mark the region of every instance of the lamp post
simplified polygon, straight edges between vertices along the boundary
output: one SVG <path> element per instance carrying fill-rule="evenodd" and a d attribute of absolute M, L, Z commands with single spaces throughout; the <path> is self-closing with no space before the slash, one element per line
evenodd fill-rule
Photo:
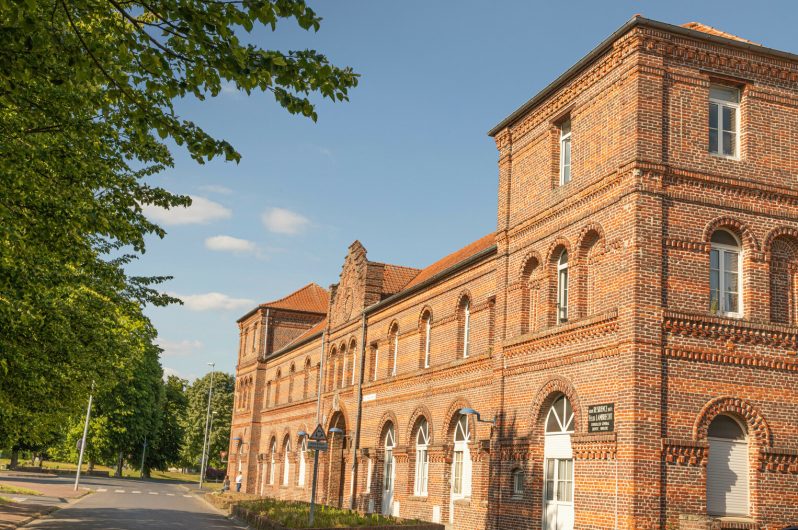
<path fill-rule="evenodd" d="M 206 466 L 202 469 L 208 468 L 211 455 L 212 434 L 213 424 L 217 412 L 212 410 L 211 414 L 210 421 L 207 433 L 207 441 L 205 453 L 206 455 Z"/>
<path fill-rule="evenodd" d="M 314 519 L 317 484 L 318 463 L 319 455 L 319 449 L 314 450 L 314 466 L 309 513 L 309 527 L 313 527 Z M 342 434 L 345 432 L 341 429 L 336 427 L 329 428 L 331 443 L 335 434 Z"/>
<path fill-rule="evenodd" d="M 471 408 L 461 408 L 459 411 L 460 414 L 465 415 L 475 415 L 478 422 L 487 423 L 495 425 L 495 418 L 490 420 L 485 420 L 481 419 L 481 416 L 479 412 Z"/>
<path fill-rule="evenodd" d="M 208 394 L 208 402 L 206 415 L 205 436 L 203 443 L 203 449 L 200 473 L 199 487 L 201 490 L 204 481 L 206 462 L 206 447 L 208 439 L 208 430 L 211 414 L 211 402 L 213 387 L 213 383 L 215 363 L 211 362 L 207 363 L 211 368 L 211 373 L 210 384 Z"/>
<path fill-rule="evenodd" d="M 80 443 L 79 459 L 75 479 L 74 490 L 77 491 L 79 485 L 82 463 L 86 444 L 87 434 L 91 414 L 94 386 L 94 381 L 92 381 L 92 385 L 88 403 L 86 416 L 83 433 Z"/>

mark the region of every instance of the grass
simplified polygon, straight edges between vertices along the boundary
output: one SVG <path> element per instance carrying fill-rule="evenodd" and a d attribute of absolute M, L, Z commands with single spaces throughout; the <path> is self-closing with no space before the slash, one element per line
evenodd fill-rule
<path fill-rule="evenodd" d="M 317 505 L 314 516 L 314 523 L 312 527 L 308 526 L 309 504 L 301 502 L 280 501 L 273 499 L 266 498 L 261 500 L 242 502 L 241 506 L 267 517 L 276 523 L 291 529 L 318 528 L 340 528 L 364 526 L 381 526 L 418 524 L 417 520 L 409 520 L 397 519 L 376 514 L 364 515 L 352 511 Z"/>
<path fill-rule="evenodd" d="M 39 492 L 31 489 L 21 487 L 8 485 L 4 484 L 0 484 L 0 493 L 11 494 L 17 494 L 35 496 L 39 496 L 43 494 Z"/>

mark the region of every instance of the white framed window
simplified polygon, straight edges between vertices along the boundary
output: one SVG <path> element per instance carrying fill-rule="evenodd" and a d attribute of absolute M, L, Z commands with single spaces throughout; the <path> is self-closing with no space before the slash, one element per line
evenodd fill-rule
<path fill-rule="evenodd" d="M 414 496 L 426 496 L 428 492 L 428 469 L 429 459 L 428 448 L 429 444 L 428 425 L 426 419 L 422 418 L 420 421 L 416 438 L 416 456 L 415 469 L 414 492 Z"/>
<path fill-rule="evenodd" d="M 269 481 L 270 486 L 275 484 L 276 466 L 276 440 L 272 440 L 270 451 Z"/>
<path fill-rule="evenodd" d="M 375 381 L 377 380 L 378 373 L 379 353 L 379 349 L 376 345 L 373 350 L 374 352 L 374 360 L 373 375 L 372 380 Z"/>
<path fill-rule="evenodd" d="M 290 475 L 290 455 L 291 447 L 290 440 L 286 440 L 284 448 L 283 476 L 282 485 L 287 486 L 289 485 Z"/>
<path fill-rule="evenodd" d="M 708 429 L 709 455 L 707 465 L 707 477 L 706 488 L 707 508 L 708 514 L 724 516 L 748 516 L 750 510 L 749 487 L 749 453 L 747 432 L 743 424 L 728 416 L 720 415 L 713 420 Z"/>
<path fill-rule="evenodd" d="M 470 336 L 470 301 L 467 297 L 462 304 L 464 304 L 463 309 L 463 357 L 465 358 L 469 357 Z"/>
<path fill-rule="evenodd" d="M 369 457 L 367 460 L 367 468 L 366 481 L 364 493 L 371 493 L 371 485 L 373 477 L 373 458 Z"/>
<path fill-rule="evenodd" d="M 353 345 L 352 352 L 352 362 L 351 367 L 352 365 L 351 385 L 355 386 L 356 378 L 356 345 Z"/>
<path fill-rule="evenodd" d="M 512 489 L 513 495 L 518 496 L 522 495 L 524 490 L 524 473 L 522 469 L 515 469 L 512 473 Z"/>
<path fill-rule="evenodd" d="M 737 237 L 725 230 L 717 230 L 712 236 L 711 240 L 710 263 L 710 312 L 717 314 L 734 317 L 742 317 L 742 303 L 741 282 L 742 258 L 741 247 Z"/>
<path fill-rule="evenodd" d="M 341 360 L 342 364 L 341 371 L 340 375 L 339 388 L 342 388 L 346 386 L 347 362 L 347 358 L 345 353 L 342 348 L 341 356 Z"/>
<path fill-rule="evenodd" d="M 395 435 L 392 423 L 387 430 L 384 443 L 384 458 L 382 504 L 382 513 L 385 515 L 391 515 L 393 511 L 393 502 L 395 471 L 395 465 L 393 451 L 395 444 Z"/>
<path fill-rule="evenodd" d="M 711 154 L 733 158 L 739 158 L 739 114 L 740 92 L 738 88 L 719 85 L 711 85 L 709 97 L 709 150 Z"/>
<path fill-rule="evenodd" d="M 574 415 L 572 407 L 566 396 L 560 395 L 553 402 L 546 417 L 545 430 L 544 457 L 543 529 L 574 529 L 574 508 L 573 499 L 574 477 L 574 466 L 573 453 L 571 445 L 571 435 L 574 430 Z"/>
<path fill-rule="evenodd" d="M 431 314 L 427 313 L 425 318 L 424 325 L 424 331 L 425 335 L 424 340 L 424 368 L 429 368 L 430 364 L 430 352 L 431 330 Z"/>
<path fill-rule="evenodd" d="M 560 185 L 564 185 L 571 181 L 571 123 L 570 119 L 567 119 L 559 125 L 560 135 L 560 171 L 559 175 L 560 181 Z"/>
<path fill-rule="evenodd" d="M 304 487 L 305 483 L 306 467 L 307 437 L 307 436 L 302 436 L 300 445 L 299 450 L 299 454 L 297 486 L 300 487 Z"/>
<path fill-rule="evenodd" d="M 393 336 L 393 362 L 392 366 L 391 375 L 394 376 L 397 374 L 398 355 L 399 347 L 399 336 L 398 327 L 394 329 Z"/>
<path fill-rule="evenodd" d="M 566 250 L 563 250 L 559 258 L 557 266 L 557 323 L 563 323 L 568 321 L 568 283 L 569 279 L 568 262 L 568 254 Z"/>

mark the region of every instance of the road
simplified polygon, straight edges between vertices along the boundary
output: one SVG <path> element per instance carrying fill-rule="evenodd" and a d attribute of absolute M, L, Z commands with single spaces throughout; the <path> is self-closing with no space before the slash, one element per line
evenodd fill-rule
<path fill-rule="evenodd" d="M 213 530 L 244 529 L 248 527 L 238 525 L 210 506 L 196 496 L 196 485 L 190 491 L 178 484 L 165 482 L 87 477 L 81 480 L 81 486 L 91 488 L 95 492 L 72 504 L 55 511 L 51 515 L 33 522 L 23 527 L 37 530 L 52 529 L 109 530 L 168 529 Z M 53 478 L 49 480 L 69 482 L 75 478 Z"/>

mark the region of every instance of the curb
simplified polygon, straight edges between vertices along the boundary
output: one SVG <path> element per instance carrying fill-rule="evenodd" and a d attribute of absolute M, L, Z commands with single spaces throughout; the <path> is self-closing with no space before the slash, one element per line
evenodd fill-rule
<path fill-rule="evenodd" d="M 203 493 L 199 495 L 194 496 L 199 499 L 208 506 L 218 513 L 224 516 L 229 520 L 234 521 L 238 525 L 244 528 L 249 529 L 251 528 L 248 523 L 234 516 L 230 512 L 225 512 L 214 505 L 208 501 L 205 497 L 207 493 Z M 179 486 L 188 492 L 194 492 L 197 491 L 184 485 Z"/>
<path fill-rule="evenodd" d="M 64 506 L 52 506 L 46 507 L 41 511 L 33 515 L 14 524 L 13 528 L 18 528 L 23 527 L 39 519 L 47 516 L 60 509 L 73 506 L 93 492 L 94 491 L 86 489 L 78 496 L 73 498 Z"/>

